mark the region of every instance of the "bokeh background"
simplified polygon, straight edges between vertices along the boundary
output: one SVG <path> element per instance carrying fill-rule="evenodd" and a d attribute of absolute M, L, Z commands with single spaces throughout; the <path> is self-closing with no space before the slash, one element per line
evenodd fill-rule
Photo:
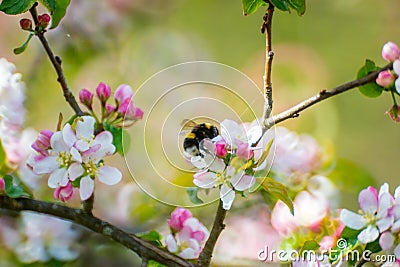
<path fill-rule="evenodd" d="M 135 90 L 153 74 L 169 66 L 184 62 L 198 60 L 216 61 L 233 67 L 248 75 L 261 89 L 264 66 L 264 36 L 260 32 L 263 14 L 261 10 L 248 17 L 242 15 L 241 0 L 133 0 L 72 0 L 66 16 L 57 30 L 50 31 L 47 35 L 55 52 L 62 57 L 64 70 L 70 86 L 76 95 L 81 88 L 94 89 L 101 80 L 115 89 L 119 84 L 127 83 Z M 273 24 L 273 49 L 275 53 L 273 71 L 274 101 L 274 113 L 279 112 L 324 89 L 333 87 L 354 79 L 357 71 L 368 57 L 381 66 L 386 64 L 381 57 L 381 48 L 388 40 L 400 43 L 400 30 L 397 23 L 400 4 L 399 0 L 388 0 L 381 2 L 370 0 L 344 0 L 328 1 L 308 0 L 306 14 L 302 17 L 290 13 L 275 12 Z M 379 184 L 389 182 L 394 188 L 399 182 L 398 150 L 400 146 L 400 128 L 385 113 L 392 105 L 390 96 L 385 94 L 376 99 L 365 98 L 356 89 L 335 97 L 304 111 L 299 118 L 287 121 L 281 124 L 292 130 L 313 135 L 331 156 L 352 161 Z M 73 113 L 64 101 L 53 70 L 37 40 L 33 40 L 26 52 L 21 55 L 13 55 L 12 50 L 24 42 L 27 33 L 19 29 L 18 21 L 22 16 L 7 16 L 0 12 L 0 55 L 15 63 L 28 88 L 26 104 L 28 112 L 26 125 L 37 130 L 45 128 L 55 129 L 59 111 L 67 117 Z M 121 167 L 125 172 L 124 183 L 97 194 L 98 202 L 97 214 L 104 217 L 133 231 L 142 231 L 160 227 L 167 217 L 172 208 L 150 198 L 134 185 L 123 160 L 114 159 L 112 163 Z M 131 254 L 106 242 L 101 248 L 86 254 L 83 260 L 73 263 L 79 266 L 86 261 L 96 262 L 96 266 L 110 266 L 109 255 L 113 253 L 120 255 L 121 263 L 132 263 Z M 214 206 L 194 209 L 206 224 L 211 222 Z M 357 191 L 350 185 L 351 190 L 342 202 L 347 207 L 355 206 Z M 342 181 L 342 188 L 346 188 L 346 181 L 351 181 L 354 169 L 349 169 Z M 190 186 L 191 180 L 189 176 L 181 178 L 180 183 Z M 98 237 L 92 236 L 87 242 L 98 242 Z M 44 198 L 51 199 L 51 194 L 42 193 Z"/>

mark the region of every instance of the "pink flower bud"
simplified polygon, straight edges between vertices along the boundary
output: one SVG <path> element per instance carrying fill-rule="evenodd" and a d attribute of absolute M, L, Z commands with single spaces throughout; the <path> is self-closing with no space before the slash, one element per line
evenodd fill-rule
<path fill-rule="evenodd" d="M 37 138 L 33 144 L 32 143 L 32 148 L 41 154 L 45 156 L 48 155 L 48 149 L 51 147 L 50 140 L 53 134 L 53 132 L 49 130 L 42 130 L 39 134 Z"/>
<path fill-rule="evenodd" d="M 45 13 L 46 14 L 39 15 L 38 17 L 38 21 L 39 25 L 43 28 L 46 28 L 48 26 L 51 19 L 50 15 L 49 15 Z"/>
<path fill-rule="evenodd" d="M 396 121 L 394 122 L 399 123 L 400 121 L 400 106 L 393 105 L 393 106 L 390 110 L 385 112 L 385 114 L 389 114 L 389 115 L 393 121 Z"/>
<path fill-rule="evenodd" d="M 222 141 L 219 141 L 215 144 L 216 148 L 216 155 L 220 157 L 225 157 L 227 153 L 226 147 L 226 143 L 223 139 Z"/>
<path fill-rule="evenodd" d="M 79 93 L 79 98 L 81 103 L 85 105 L 86 107 L 91 108 L 93 101 L 93 95 L 90 91 L 86 89 L 82 89 Z"/>
<path fill-rule="evenodd" d="M 3 178 L 0 178 L 0 192 L 5 191 L 5 182 Z"/>
<path fill-rule="evenodd" d="M 381 86 L 387 88 L 392 86 L 394 82 L 396 77 L 389 71 L 385 71 L 387 70 L 380 72 L 376 80 L 376 83 Z"/>
<path fill-rule="evenodd" d="M 109 86 L 110 85 L 104 84 L 106 83 L 100 82 L 96 89 L 96 93 L 99 98 L 103 104 L 104 103 L 107 101 L 111 94 L 111 90 Z"/>
<path fill-rule="evenodd" d="M 21 19 L 20 22 L 20 27 L 24 30 L 32 30 L 32 21 L 29 19 L 23 18 L 25 19 Z"/>
<path fill-rule="evenodd" d="M 187 219 L 192 217 L 192 215 L 190 211 L 186 209 L 178 207 L 172 212 L 171 217 L 168 221 L 168 224 L 172 230 L 177 232 L 183 229 L 184 223 Z"/>
<path fill-rule="evenodd" d="M 73 188 L 71 183 L 68 183 L 67 185 L 63 187 L 64 186 L 57 187 L 53 195 L 55 199 L 58 199 L 62 201 L 63 202 L 65 202 L 71 199 L 73 195 Z"/>
<path fill-rule="evenodd" d="M 114 112 L 115 112 L 116 108 L 116 107 L 112 105 L 106 104 L 105 107 L 106 112 L 105 116 L 107 117 L 108 116 Z"/>
<path fill-rule="evenodd" d="M 119 86 L 115 92 L 114 97 L 117 104 L 118 105 L 122 103 L 127 99 L 131 99 L 133 95 L 133 94 L 132 90 L 130 86 L 125 84 L 123 84 Z"/>
<path fill-rule="evenodd" d="M 118 108 L 118 113 L 122 115 L 122 117 L 123 115 L 125 120 L 138 120 L 142 119 L 144 114 L 142 110 L 134 105 L 133 101 L 132 101 L 128 98 L 123 102 L 122 102 Z"/>
<path fill-rule="evenodd" d="M 399 50 L 398 46 L 395 43 L 391 42 L 387 42 L 383 47 L 382 52 L 382 56 L 386 61 L 391 62 L 399 58 Z"/>

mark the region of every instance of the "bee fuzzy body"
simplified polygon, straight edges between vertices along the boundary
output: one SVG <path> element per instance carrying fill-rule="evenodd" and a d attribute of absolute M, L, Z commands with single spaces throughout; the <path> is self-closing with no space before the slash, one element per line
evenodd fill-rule
<path fill-rule="evenodd" d="M 183 145 L 185 152 L 193 156 L 199 156 L 200 154 L 199 149 L 199 145 L 202 140 L 206 138 L 211 139 L 212 139 L 217 136 L 218 136 L 219 132 L 217 128 L 209 123 L 202 123 L 194 126 L 190 133 L 187 134 L 184 140 Z"/>

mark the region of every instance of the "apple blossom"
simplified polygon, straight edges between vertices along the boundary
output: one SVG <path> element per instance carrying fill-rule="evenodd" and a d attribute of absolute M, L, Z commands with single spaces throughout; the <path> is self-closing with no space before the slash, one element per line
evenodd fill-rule
<path fill-rule="evenodd" d="M 50 140 L 50 146 L 46 152 L 39 149 L 41 154 L 32 156 L 28 163 L 36 174 L 45 174 L 49 175 L 48 186 L 56 189 L 54 196 L 64 201 L 69 199 L 73 194 L 68 185 L 72 182 L 72 186 L 76 186 L 79 181 L 79 191 L 82 201 L 90 198 L 94 190 L 94 179 L 98 179 L 101 182 L 108 185 L 113 185 L 117 183 L 121 180 L 122 176 L 121 172 L 116 168 L 104 165 L 103 158 L 114 154 L 115 150 L 113 143 L 113 137 L 111 133 L 107 131 L 101 132 L 95 136 L 95 119 L 90 116 L 84 116 L 76 119 L 75 129 L 68 123 L 64 126 L 63 130 L 52 134 Z M 42 144 L 50 134 L 47 131 L 47 135 L 41 134 L 35 144 Z"/>
<path fill-rule="evenodd" d="M 169 251 L 178 255 L 183 258 L 188 259 L 196 259 L 200 254 L 209 235 L 207 228 L 196 218 L 192 217 L 192 214 L 187 210 L 182 208 L 178 208 L 171 214 L 171 218 L 169 221 L 170 228 L 173 234 L 168 235 L 165 239 L 166 246 Z"/>
<path fill-rule="evenodd" d="M 73 187 L 71 183 L 69 181 L 66 186 L 58 186 L 54 192 L 53 197 L 62 201 L 65 202 L 71 199 L 73 195 Z"/>
<path fill-rule="evenodd" d="M 386 61 L 391 62 L 399 58 L 399 50 L 398 45 L 392 42 L 388 42 L 383 46 L 382 51 L 382 56 Z"/>
<path fill-rule="evenodd" d="M 393 62 L 393 70 L 396 74 L 398 77 L 395 82 L 395 87 L 397 92 L 400 93 L 400 59 L 398 59 Z"/>
<path fill-rule="evenodd" d="M 391 226 L 393 224 L 394 218 L 390 211 L 393 205 L 393 198 L 387 190 L 387 184 L 384 184 L 381 188 L 379 194 L 375 188 L 369 187 L 360 192 L 358 200 L 362 213 L 358 214 L 352 212 L 345 209 L 342 210 L 340 216 L 341 221 L 349 228 L 357 230 L 362 230 L 357 237 L 361 243 L 366 244 L 374 241 L 378 238 L 380 233 L 387 231 Z"/>
<path fill-rule="evenodd" d="M 121 84 L 116 90 L 114 94 L 114 98 L 117 105 L 119 106 L 119 105 L 127 100 L 131 100 L 132 96 L 133 96 L 133 92 L 130 86 L 125 84 Z"/>

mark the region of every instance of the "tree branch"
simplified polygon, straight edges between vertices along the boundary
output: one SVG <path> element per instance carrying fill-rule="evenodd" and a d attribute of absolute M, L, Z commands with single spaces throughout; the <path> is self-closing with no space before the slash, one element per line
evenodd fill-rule
<path fill-rule="evenodd" d="M 147 260 L 151 259 L 168 266 L 187 267 L 193 267 L 193 265 L 181 258 L 153 245 L 143 240 L 132 234 L 128 233 L 105 221 L 84 212 L 83 210 L 71 208 L 53 203 L 23 198 L 12 199 L 6 196 L 0 196 L 0 208 L 7 210 L 20 212 L 21 211 L 28 210 L 40 213 L 54 216 L 72 221 L 102 235 L 110 238 L 138 254 L 142 258 Z"/>
<path fill-rule="evenodd" d="M 201 267 L 206 267 L 210 265 L 211 260 L 215 245 L 221 233 L 224 229 L 225 227 L 224 220 L 226 216 L 227 211 L 223 208 L 223 204 L 221 200 L 220 200 L 216 216 L 215 217 L 212 229 L 209 237 L 199 257 L 199 258 L 198 262 L 196 266 Z"/>
<path fill-rule="evenodd" d="M 274 125 L 284 121 L 291 118 L 295 118 L 299 116 L 300 112 L 324 100 L 336 95 L 340 94 L 349 90 L 375 81 L 378 75 L 381 71 L 386 70 L 392 68 L 393 62 L 380 69 L 364 77 L 346 83 L 329 90 L 322 89 L 318 94 L 311 97 L 303 101 L 289 109 L 271 117 L 267 120 L 265 128 L 263 130 L 264 133 L 270 128 Z"/>
<path fill-rule="evenodd" d="M 74 111 L 78 116 L 82 116 L 84 113 L 80 108 L 74 96 L 68 86 L 63 70 L 61 66 L 61 57 L 55 56 L 47 40 L 44 35 L 45 31 L 41 31 L 36 34 L 45 50 L 53 66 L 56 71 L 58 77 L 57 80 L 60 84 L 62 88 L 64 97 Z M 35 24 L 35 30 L 39 29 L 38 28 L 38 17 L 36 8 L 38 3 L 35 3 L 30 10 L 29 10 L 31 14 Z"/>
<path fill-rule="evenodd" d="M 265 126 L 266 120 L 270 117 L 272 110 L 273 105 L 272 92 L 272 81 L 271 77 L 272 69 L 272 63 L 274 54 L 272 50 L 272 19 L 274 11 L 274 5 L 269 2 L 268 8 L 263 18 L 264 22 L 262 28 L 262 32 L 266 34 L 265 65 L 265 71 L 263 79 L 264 81 L 264 109 L 262 121 Z"/>

